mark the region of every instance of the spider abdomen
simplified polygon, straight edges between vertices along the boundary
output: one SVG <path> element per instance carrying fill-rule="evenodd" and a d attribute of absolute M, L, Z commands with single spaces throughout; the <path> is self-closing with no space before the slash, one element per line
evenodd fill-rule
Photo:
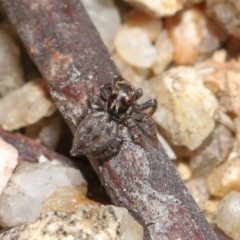
<path fill-rule="evenodd" d="M 109 146 L 113 143 L 117 135 L 117 123 L 110 120 L 108 114 L 104 112 L 95 111 L 91 114 L 88 114 L 82 121 L 79 125 L 75 134 L 71 151 L 71 155 L 87 154 L 91 154 L 95 155 L 106 151 Z"/>

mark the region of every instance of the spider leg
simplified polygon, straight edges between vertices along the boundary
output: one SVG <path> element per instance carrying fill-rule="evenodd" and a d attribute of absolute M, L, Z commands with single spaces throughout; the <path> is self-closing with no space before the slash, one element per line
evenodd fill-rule
<path fill-rule="evenodd" d="M 157 108 L 157 101 L 155 99 L 151 99 L 146 102 L 138 105 L 138 104 L 136 105 L 137 109 L 141 111 L 145 110 L 149 108 L 152 108 L 150 112 L 148 114 L 149 118 L 150 117 L 153 115 Z"/>
<path fill-rule="evenodd" d="M 105 153 L 106 157 L 110 158 L 111 157 L 117 155 L 118 151 L 119 153 L 120 147 L 123 141 L 122 137 L 123 125 L 121 124 L 119 125 L 118 125 L 116 130 L 117 132 L 116 138 L 115 138 L 113 143 L 109 146 Z"/>
<path fill-rule="evenodd" d="M 134 143 L 135 143 L 143 147 L 145 146 L 144 141 L 142 137 L 141 133 L 138 128 L 138 127 L 135 123 L 133 119 L 129 118 L 126 118 L 125 123 L 129 130 L 129 132 Z"/>
<path fill-rule="evenodd" d="M 146 115 L 144 115 L 140 113 L 135 112 L 135 113 L 132 114 L 134 119 L 140 122 L 141 121 L 142 121 L 145 116 Z"/>
<path fill-rule="evenodd" d="M 101 85 L 100 88 L 101 97 L 106 101 L 107 101 L 111 93 L 111 89 L 113 88 L 109 87 L 106 87 L 105 85 Z"/>
<path fill-rule="evenodd" d="M 143 90 L 140 88 L 139 87 L 136 91 L 137 95 L 136 94 L 136 99 L 134 100 L 137 100 L 143 96 Z"/>
<path fill-rule="evenodd" d="M 153 122 L 153 120 L 145 116 L 143 116 L 139 122 L 140 123 L 136 122 L 136 124 L 139 130 L 152 141 L 154 147 L 157 147 L 158 144 L 157 131 Z"/>

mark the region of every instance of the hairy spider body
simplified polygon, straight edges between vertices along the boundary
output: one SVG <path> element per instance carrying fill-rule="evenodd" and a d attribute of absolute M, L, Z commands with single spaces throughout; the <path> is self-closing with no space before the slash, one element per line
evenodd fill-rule
<path fill-rule="evenodd" d="M 71 155 L 88 154 L 96 155 L 103 153 L 107 155 L 112 156 L 117 154 L 123 141 L 123 128 L 126 126 L 134 143 L 138 144 L 144 147 L 144 142 L 142 136 L 144 134 L 151 138 L 153 138 L 154 142 L 157 142 L 156 132 L 151 120 L 146 117 L 142 112 L 144 109 L 152 108 L 149 114 L 151 115 L 155 112 L 157 105 L 156 100 L 152 99 L 142 104 L 137 104 L 136 100 L 140 98 L 143 94 L 142 88 L 137 89 L 130 83 L 119 76 L 115 76 L 116 81 L 113 87 L 107 87 L 103 85 L 100 88 L 101 98 L 89 96 L 90 110 L 86 116 L 79 125 L 75 134 L 71 151 Z M 141 122 L 145 122 L 145 127 L 141 127 Z"/>

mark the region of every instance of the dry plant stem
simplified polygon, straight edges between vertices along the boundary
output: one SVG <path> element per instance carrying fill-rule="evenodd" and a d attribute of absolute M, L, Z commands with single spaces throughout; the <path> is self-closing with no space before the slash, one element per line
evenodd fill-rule
<path fill-rule="evenodd" d="M 86 101 L 89 92 L 99 96 L 99 85 L 112 83 L 113 75 L 118 72 L 99 36 L 89 19 L 79 0 L 1 0 L 11 21 L 15 26 L 29 53 L 48 83 L 50 91 L 59 109 L 74 133 L 85 112 L 88 108 Z M 176 170 L 160 145 L 154 149 L 153 143 L 145 136 L 145 150 L 130 141 L 125 141 L 118 155 L 106 161 L 100 157 L 94 157 L 88 156 L 93 166 L 107 190 L 116 205 L 126 207 L 130 212 L 142 225 L 145 231 L 145 240 L 174 239 L 216 240 L 217 238 L 179 177 Z"/>
<path fill-rule="evenodd" d="M 64 163 L 65 164 L 72 165 L 71 161 L 67 158 L 61 155 L 56 153 L 37 142 L 21 134 L 8 132 L 0 128 L 0 138 L 1 138 L 13 146 L 18 150 L 19 158 L 20 161 L 39 162 L 39 161 L 41 157 L 45 157 L 50 160 L 52 160 L 56 159 Z"/>

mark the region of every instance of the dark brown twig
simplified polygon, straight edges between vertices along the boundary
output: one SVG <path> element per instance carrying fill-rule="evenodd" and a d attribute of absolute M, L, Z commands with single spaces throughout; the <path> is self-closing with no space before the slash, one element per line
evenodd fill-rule
<path fill-rule="evenodd" d="M 75 0 L 1 0 L 10 19 L 15 26 L 29 53 L 47 82 L 53 98 L 62 114 L 74 133 L 85 112 L 88 108 L 86 101 L 89 91 L 99 97 L 99 86 L 112 83 L 113 75 L 118 72 L 99 36 L 87 15 L 80 1 Z M 179 177 L 176 170 L 160 145 L 156 149 L 148 138 L 144 136 L 145 150 L 130 141 L 123 144 L 118 155 L 106 161 L 99 157 L 88 156 L 96 172 L 116 205 L 126 207 L 130 212 L 142 225 L 145 231 L 145 240 L 156 239 L 216 240 L 217 238 Z"/>
<path fill-rule="evenodd" d="M 37 142 L 21 134 L 17 133 L 16 134 L 8 132 L 0 128 L 0 137 L 10 144 L 15 147 L 18 151 L 19 156 L 18 157 L 20 161 L 39 162 L 39 161 L 41 157 L 45 157 L 50 160 L 58 159 L 60 161 L 67 164 L 72 165 L 71 161 L 67 158 L 59 154 L 58 154 Z"/>

